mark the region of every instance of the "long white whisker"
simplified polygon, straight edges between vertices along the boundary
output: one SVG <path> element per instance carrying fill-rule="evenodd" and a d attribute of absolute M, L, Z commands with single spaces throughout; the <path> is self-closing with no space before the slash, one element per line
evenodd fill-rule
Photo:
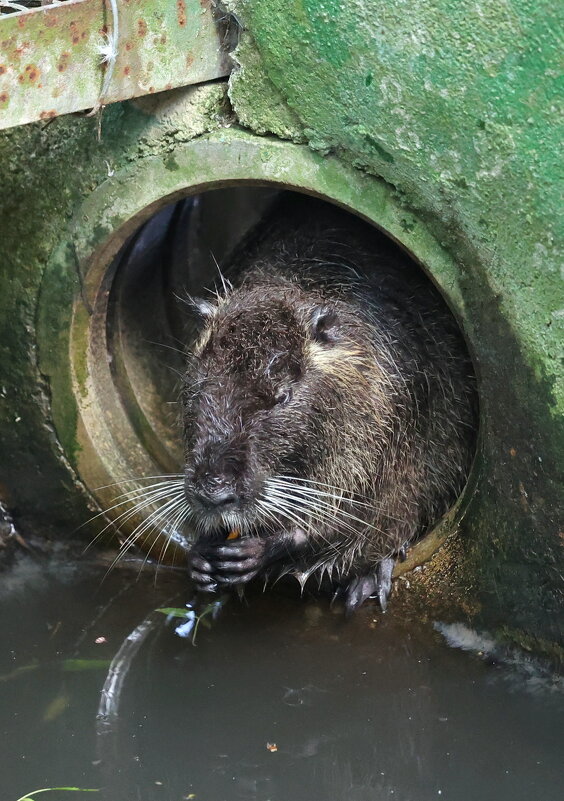
<path fill-rule="evenodd" d="M 184 503 L 184 498 L 172 498 L 151 513 L 146 520 L 141 522 L 127 538 L 120 550 L 125 550 L 137 541 L 145 532 L 151 528 L 156 528 L 156 522 L 167 516 L 172 511 Z"/>
<path fill-rule="evenodd" d="M 305 487 L 298 484 L 286 484 L 286 478 L 294 482 L 302 481 L 302 479 L 292 477 L 280 476 L 276 476 L 267 480 L 267 483 L 283 488 L 295 490 L 299 488 L 300 492 L 307 493 L 313 495 L 341 500 L 349 504 L 354 505 L 373 510 L 375 512 L 381 511 L 384 507 L 375 503 L 369 503 L 355 500 L 346 490 L 335 488 L 339 494 L 328 493 L 317 489 L 314 487 Z"/>
<path fill-rule="evenodd" d="M 281 526 L 282 524 L 280 520 L 273 511 L 268 504 L 268 500 L 263 498 L 262 503 L 260 507 L 269 520 L 271 520 L 273 525 L 273 531 L 275 530 L 275 526 Z M 260 498 L 259 501 L 260 504 Z"/>
<path fill-rule="evenodd" d="M 280 498 L 273 498 L 269 495 L 262 494 L 262 502 L 268 502 L 271 509 L 273 508 L 284 516 L 318 536 L 328 545 L 332 548 L 336 548 L 335 544 L 330 541 L 320 532 L 312 526 L 312 520 L 307 521 L 298 515 L 295 509 L 291 507 Z M 319 522 L 326 522 L 321 519 Z"/>
<path fill-rule="evenodd" d="M 352 514 L 338 505 L 330 504 L 322 500 L 318 500 L 318 495 L 325 495 L 325 493 L 310 492 L 309 488 L 296 485 L 284 486 L 283 482 L 280 482 L 276 479 L 268 479 L 265 483 L 269 486 L 271 485 L 279 491 L 289 492 L 290 496 L 301 495 L 310 496 L 315 499 L 315 503 L 328 509 L 336 514 L 339 514 L 381 532 L 376 526 Z M 327 494 L 326 496 L 338 501 L 343 501 L 348 504 L 349 498 Z M 376 512 L 378 508 L 367 505 L 365 506 Z M 388 515 L 388 519 L 393 519 L 400 522 L 397 518 L 392 518 Z"/>
<path fill-rule="evenodd" d="M 153 492 L 156 496 L 162 489 L 166 495 L 170 494 L 171 485 L 167 482 L 162 485 L 153 485 L 155 490 L 151 490 L 151 487 L 147 488 L 138 488 L 134 491 L 116 496 L 118 498 L 122 498 L 122 500 L 102 510 L 79 526 L 77 530 L 81 528 L 107 513 L 136 499 L 137 495 L 142 495 L 141 500 L 150 497 L 154 497 Z M 176 486 L 172 485 L 175 494 L 183 489 L 183 483 Z"/>
<path fill-rule="evenodd" d="M 310 500 L 298 494 L 288 492 L 283 494 L 278 490 L 274 488 L 268 491 L 277 497 L 283 498 L 287 498 L 293 501 L 306 505 L 306 511 L 309 503 L 312 510 L 317 510 L 321 513 L 325 510 L 326 513 L 332 513 L 335 517 L 342 516 L 359 523 L 366 527 L 379 531 L 375 526 L 364 520 L 346 511 L 335 505 L 329 504 L 327 502 L 319 500 L 312 504 Z"/>
<path fill-rule="evenodd" d="M 272 510 L 273 509 L 280 513 L 284 517 L 286 517 L 301 526 L 307 530 L 311 530 L 311 524 L 302 518 L 284 504 L 275 501 L 275 505 L 270 502 L 268 507 Z M 259 506 L 264 509 L 265 502 L 270 501 L 270 498 L 265 498 L 263 494 L 261 499 L 257 501 Z"/>
<path fill-rule="evenodd" d="M 359 495 L 364 498 L 368 499 L 368 496 L 360 493 L 345 490 L 341 487 L 336 486 L 315 480 L 302 478 L 293 476 L 279 475 L 274 477 L 275 480 L 289 481 L 315 485 L 335 490 L 343 495 L 350 503 L 364 503 L 356 500 L 351 495 Z M 367 505 L 376 509 L 386 508 L 384 506 L 379 506 L 372 501 L 367 504 Z M 413 505 L 417 505 L 416 500 L 408 500 L 407 502 Z"/>
<path fill-rule="evenodd" d="M 104 533 L 110 527 L 115 526 L 117 529 L 143 509 L 149 507 L 162 499 L 171 498 L 171 493 L 167 490 L 161 489 L 156 490 L 141 498 L 138 503 L 128 507 L 120 514 L 108 522 L 104 527 L 92 540 L 86 547 L 85 551 L 93 545 Z M 112 506 L 95 516 L 92 520 L 104 515 L 118 507 L 130 503 L 132 499 L 128 498 Z M 179 491 L 172 494 L 172 498 L 177 498 L 184 494 Z"/>
<path fill-rule="evenodd" d="M 143 494 L 153 489 L 164 487 L 179 489 L 184 487 L 184 481 L 171 481 L 167 480 L 167 481 L 158 482 L 149 486 L 137 487 L 115 496 L 116 499 L 119 498 L 134 496 L 139 494 Z"/>
<path fill-rule="evenodd" d="M 311 479 L 307 479 L 294 476 L 280 475 L 274 477 L 277 479 L 286 480 L 290 481 L 319 486 L 329 489 L 335 490 L 340 493 L 348 492 L 341 487 L 340 487 L 323 482 Z M 361 497 L 367 498 L 369 496 L 361 495 Z M 353 494 L 359 494 L 358 492 Z"/>
<path fill-rule="evenodd" d="M 191 511 L 190 507 L 187 503 L 181 506 L 179 511 L 172 521 L 168 523 L 173 532 L 177 530 L 184 523 Z M 163 562 L 167 552 L 167 550 L 172 539 L 172 535 L 167 536 L 158 561 Z"/>
<path fill-rule="evenodd" d="M 166 503 L 148 517 L 144 522 L 139 524 L 126 539 L 120 548 L 117 555 L 109 567 L 107 572 L 109 573 L 117 563 L 124 555 L 130 547 L 142 537 L 149 528 L 156 527 L 156 522 L 184 502 L 183 498 L 173 498 Z M 153 542 L 147 556 L 147 558 L 154 544 Z"/>
<path fill-rule="evenodd" d="M 300 504 L 299 509 L 307 512 L 315 519 L 319 522 L 331 525 L 336 528 L 341 528 L 348 532 L 355 538 L 362 536 L 366 539 L 366 533 L 361 532 L 344 520 L 339 519 L 339 514 L 345 514 L 344 511 L 330 505 L 324 504 L 324 507 L 312 505 L 308 500 L 288 493 L 281 495 L 275 490 L 269 490 L 269 496 L 273 496 L 278 499 L 286 500 L 290 502 Z M 385 533 L 376 527 L 358 518 L 348 515 L 354 520 L 361 523 L 365 527 L 370 528 L 381 534 Z"/>
<path fill-rule="evenodd" d="M 162 530 L 164 525 L 172 526 L 172 521 L 175 521 L 186 509 L 187 503 L 183 499 L 181 502 L 172 505 L 166 513 L 162 522 L 159 526 L 160 532 L 164 540 L 159 557 L 157 557 L 157 571 L 160 562 L 163 557 L 163 547 L 165 552 L 167 547 L 170 542 L 171 537 Z M 148 549 L 139 571 L 139 575 L 146 565 L 153 549 L 158 542 L 160 537 L 156 536 Z M 152 527 L 156 527 L 156 523 L 159 518 L 164 516 L 158 515 L 152 519 Z"/>
<path fill-rule="evenodd" d="M 288 483 L 284 480 L 277 477 L 268 480 L 268 484 L 294 490 L 298 489 L 302 492 L 317 497 L 322 497 L 346 501 L 352 505 L 360 506 L 371 509 L 377 509 L 374 505 L 361 501 L 357 501 L 352 497 L 343 491 L 332 493 L 320 490 L 314 487 L 309 487 L 301 486 L 296 483 Z"/>
<path fill-rule="evenodd" d="M 184 477 L 184 474 L 181 473 L 177 474 L 163 474 L 147 476 L 142 476 L 120 480 L 112 483 L 94 488 L 95 491 L 109 488 L 123 484 L 158 479 L 180 479 Z"/>

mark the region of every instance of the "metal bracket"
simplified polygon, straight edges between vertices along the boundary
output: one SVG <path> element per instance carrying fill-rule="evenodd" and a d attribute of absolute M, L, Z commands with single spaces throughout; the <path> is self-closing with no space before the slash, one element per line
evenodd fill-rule
<path fill-rule="evenodd" d="M 228 75 L 232 66 L 230 55 L 238 28 L 230 17 L 217 9 L 210 0 L 121 0 L 71 0 L 63 4 L 37 8 L 0 16 L 0 129 L 78 111 L 173 88 L 212 80 Z"/>

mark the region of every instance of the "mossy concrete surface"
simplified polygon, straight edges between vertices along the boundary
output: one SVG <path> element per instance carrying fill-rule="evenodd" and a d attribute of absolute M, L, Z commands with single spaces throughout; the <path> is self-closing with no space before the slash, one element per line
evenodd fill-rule
<path fill-rule="evenodd" d="M 244 29 L 237 57 L 239 67 L 230 80 L 230 97 L 238 122 L 264 142 L 315 151 L 315 160 L 329 157 L 385 191 L 398 208 L 393 236 L 416 247 L 420 230 L 451 255 L 458 271 L 445 274 L 421 249 L 420 260 L 445 293 L 459 318 L 475 360 L 480 385 L 481 423 L 479 450 L 457 530 L 425 570 L 413 576 L 410 597 L 443 613 L 448 605 L 528 643 L 564 643 L 562 493 L 564 387 L 562 353 L 564 298 L 559 244 L 559 167 L 562 133 L 558 129 L 558 24 L 554 3 L 517 0 L 493 4 L 472 0 L 347 0 L 229 0 Z M 63 299 L 81 294 L 80 220 L 78 212 L 105 180 L 157 158 L 174 171 L 185 162 L 176 156 L 192 140 L 233 121 L 221 82 L 165 97 L 157 109 L 127 103 L 105 109 L 99 139 L 97 119 L 66 118 L 13 130 L 0 137 L 2 236 L 0 243 L 0 495 L 22 529 L 42 525 L 59 536 L 87 517 L 87 497 L 71 464 L 76 455 L 76 400 L 57 394 L 56 409 L 50 399 L 51 384 L 70 385 L 68 363 L 57 357 L 68 336 L 68 311 L 62 312 Z M 38 366 L 36 322 L 42 291 L 42 304 L 42 374 Z M 46 263 L 55 268 L 41 290 Z M 225 135 L 225 149 L 234 148 L 233 138 Z M 120 181 L 112 189 L 119 204 Z"/>
<path fill-rule="evenodd" d="M 60 343 L 68 339 L 68 294 L 81 292 L 80 277 L 73 238 L 60 244 L 77 210 L 94 189 L 123 167 L 155 155 L 171 153 L 178 145 L 226 123 L 229 113 L 224 82 L 166 92 L 158 103 L 154 98 L 141 99 L 137 104 L 117 104 L 104 110 L 102 119 L 73 116 L 16 128 L 0 134 L 0 196 L 2 233 L 0 243 L 0 496 L 14 515 L 23 534 L 38 530 L 57 537 L 70 536 L 74 528 L 89 518 L 88 497 L 71 465 L 76 445 L 76 416 L 74 400 L 57 397 L 57 431 L 53 424 L 50 382 L 39 368 L 37 324 L 40 292 L 47 293 L 53 302 L 43 304 L 44 342 L 50 342 L 41 355 L 53 375 L 65 376 L 70 371 L 68 359 L 48 358 L 60 355 Z M 41 282 L 47 263 L 54 260 L 59 264 L 42 291 Z"/>
<path fill-rule="evenodd" d="M 564 376 L 562 346 L 564 335 L 564 275 L 562 265 L 562 93 L 561 48 L 564 18 L 561 7 L 547 0 L 517 0 L 495 3 L 467 0 L 229 0 L 245 30 L 237 53 L 240 69 L 231 80 L 230 96 L 238 116 L 258 131 L 278 134 L 292 123 L 291 135 L 319 152 L 336 154 L 344 161 L 390 182 L 407 209 L 412 209 L 458 260 L 467 305 L 464 325 L 477 361 L 482 404 L 481 459 L 483 475 L 465 519 L 462 551 L 445 568 L 447 582 L 459 583 L 467 597 L 473 594 L 490 625 L 507 625 L 561 641 L 564 630 L 564 536 L 562 532 L 564 439 Z"/>

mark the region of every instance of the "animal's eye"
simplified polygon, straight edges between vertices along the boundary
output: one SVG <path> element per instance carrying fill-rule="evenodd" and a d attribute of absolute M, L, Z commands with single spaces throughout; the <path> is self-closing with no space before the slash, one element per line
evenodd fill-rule
<path fill-rule="evenodd" d="M 276 394 L 274 399 L 276 405 L 286 405 L 292 398 L 292 391 L 289 387 L 288 389 L 281 390 Z"/>

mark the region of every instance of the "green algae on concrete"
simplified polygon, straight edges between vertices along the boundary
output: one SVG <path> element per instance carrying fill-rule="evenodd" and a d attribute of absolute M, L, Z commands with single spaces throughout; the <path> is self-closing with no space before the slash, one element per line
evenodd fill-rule
<path fill-rule="evenodd" d="M 3 222 L 0 243 L 0 428 L 1 434 L 0 497 L 13 512 L 23 533 L 38 532 L 60 537 L 68 535 L 91 515 L 86 506 L 92 504 L 74 467 L 79 451 L 76 430 L 76 403 L 71 391 L 52 397 L 51 381 L 71 388 L 69 360 L 59 356 L 68 351 L 69 319 L 74 297 L 84 291 L 73 237 L 60 242 L 75 212 L 94 189 L 122 166 L 158 153 L 168 154 L 176 145 L 226 123 L 225 83 L 213 83 L 161 95 L 162 104 L 145 109 L 117 104 L 103 110 L 100 139 L 97 119 L 67 117 L 14 129 L 0 133 L 0 201 Z M 38 353 L 38 324 L 43 333 L 44 348 Z M 41 283 L 47 262 L 51 265 L 49 281 Z M 100 235 L 112 232 L 111 221 Z"/>

